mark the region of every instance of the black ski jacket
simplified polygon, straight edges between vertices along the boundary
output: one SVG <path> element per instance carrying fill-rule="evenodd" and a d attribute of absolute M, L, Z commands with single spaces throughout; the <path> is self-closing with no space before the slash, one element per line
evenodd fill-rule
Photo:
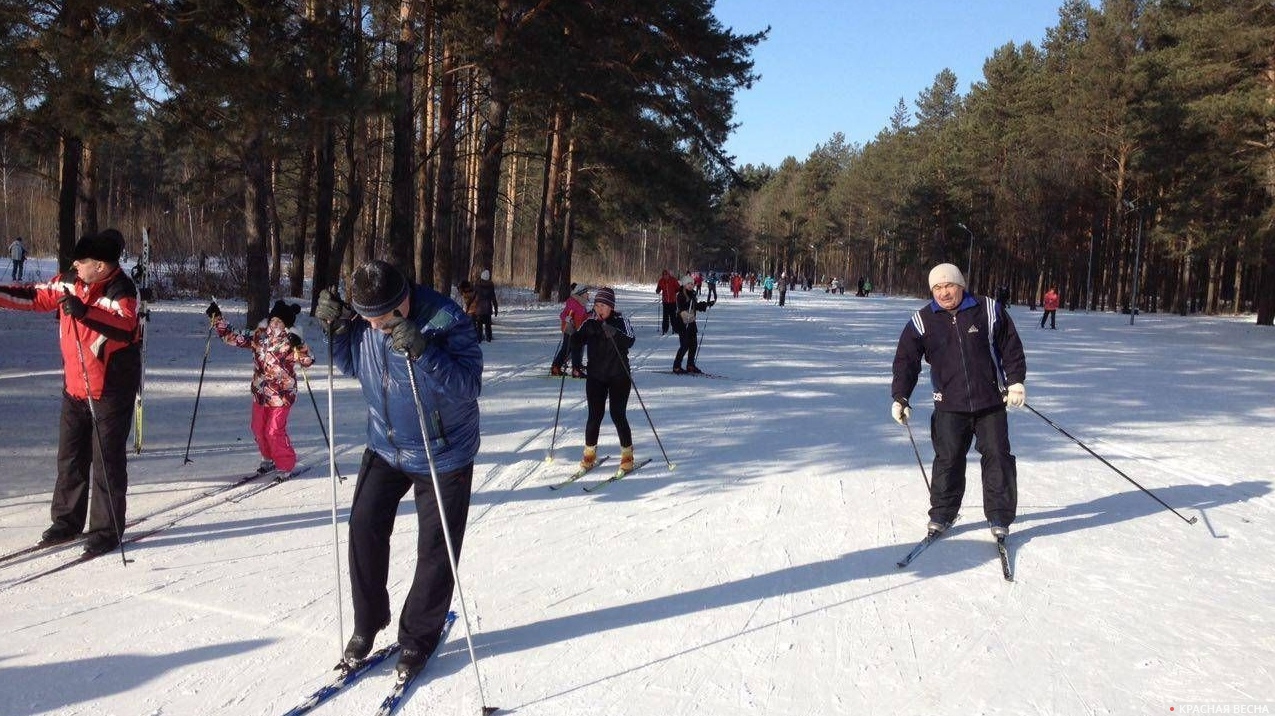
<path fill-rule="evenodd" d="M 586 345 L 588 353 L 588 378 L 606 381 L 629 378 L 628 351 L 636 340 L 636 336 L 628 318 L 618 312 L 613 311 L 605 323 L 615 329 L 615 333 L 608 338 L 603 328 L 603 321 L 591 310 L 586 320 L 572 336 L 572 342 L 574 346 Z"/>
<path fill-rule="evenodd" d="M 917 383 L 923 359 L 929 363 L 935 410 L 950 412 L 976 412 L 1003 404 L 1002 390 L 1005 386 L 1025 382 L 1026 364 L 1022 343 L 1006 310 L 996 301 L 966 293 L 954 314 L 944 310 L 934 301 L 914 314 L 900 336 L 893 365 L 892 397 L 897 401 L 909 399 Z"/>

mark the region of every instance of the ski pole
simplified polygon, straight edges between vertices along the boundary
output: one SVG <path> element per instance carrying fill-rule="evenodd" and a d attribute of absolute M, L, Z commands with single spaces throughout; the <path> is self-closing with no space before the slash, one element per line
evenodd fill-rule
<path fill-rule="evenodd" d="M 338 653 L 344 655 L 343 599 L 341 585 L 341 567 L 338 510 L 338 485 L 334 441 L 328 440 L 328 453 L 332 494 L 331 512 L 333 531 L 333 550 L 335 574 L 335 593 L 337 606 L 338 636 Z M 327 387 L 327 402 L 329 423 L 333 425 L 333 434 L 335 434 L 334 409 L 334 350 L 333 343 L 335 336 L 330 325 L 327 336 L 328 352 Z"/>
<path fill-rule="evenodd" d="M 483 715 L 495 713 L 497 709 L 486 705 L 481 676 L 473 643 L 470 625 L 451 534 L 442 495 L 441 486 L 433 454 L 424 407 L 417 381 L 414 362 L 410 356 L 405 355 L 410 383 L 427 459 L 451 570 L 464 623 L 467 645 L 477 684 L 481 708 Z M 394 314 L 403 320 L 400 314 L 396 310 Z"/>
<path fill-rule="evenodd" d="M 565 388 L 566 371 L 563 369 L 560 382 L 560 388 L 555 415 L 552 434 L 551 435 L 551 441 L 548 452 L 545 458 L 545 462 L 552 462 L 554 458 L 553 453 L 554 447 L 556 440 L 556 431 L 558 426 L 562 399 Z"/>
<path fill-rule="evenodd" d="M 910 440 L 927 489 L 928 494 L 931 490 L 930 482 L 927 475 L 915 440 L 909 422 L 905 419 L 904 423 Z"/>
<path fill-rule="evenodd" d="M 664 448 L 649 412 L 646 407 L 638 389 L 636 382 L 633 380 L 631 371 L 628 366 L 625 357 L 616 344 L 613 336 L 607 335 L 608 339 L 619 357 L 621 363 L 624 367 L 634 393 L 638 398 L 639 402 L 651 428 L 658 445 L 670 471 L 675 468 L 675 464 L 671 462 Z"/>
<path fill-rule="evenodd" d="M 183 461 L 183 464 L 188 464 L 192 462 L 189 456 L 198 409 L 206 367 L 208 361 L 215 324 L 209 326 L 205 350 L 202 361 L 200 373 L 197 388 L 196 398 L 189 431 L 188 440 Z"/>
<path fill-rule="evenodd" d="M 329 437 L 319 408 L 308 378 L 308 374 L 304 366 L 299 366 L 302 374 L 305 385 L 315 411 L 319 426 L 324 437 L 326 445 L 331 453 L 333 449 L 333 445 Z M 332 466 L 335 471 L 336 476 L 342 483 L 346 479 L 333 464 Z"/>
<path fill-rule="evenodd" d="M 1052 427 L 1084 449 L 1084 450 L 1149 496 L 1168 510 L 1189 524 L 1195 524 L 1199 518 L 1194 517 L 1187 518 L 1154 494 L 1117 468 L 1086 445 L 1033 407 L 1029 404 L 1023 403 L 1025 407 Z"/>
<path fill-rule="evenodd" d="M 698 359 L 698 355 L 702 348 L 702 344 L 704 336 L 705 335 L 709 316 L 709 313 L 706 309 L 705 314 L 705 319 L 702 326 L 702 330 L 698 332 L 698 336 L 696 348 L 696 356 Z"/>
<path fill-rule="evenodd" d="M 72 317 L 71 322 L 73 334 L 77 349 L 77 354 L 85 386 L 86 398 L 92 424 L 91 429 L 101 461 L 102 473 L 101 477 L 108 501 L 108 510 L 118 541 L 118 546 L 122 562 L 126 567 L 130 560 L 126 558 L 124 542 L 122 538 L 123 530 L 115 508 L 115 503 L 109 477 L 105 450 L 98 425 L 95 403 L 91 393 L 91 386 L 80 335 L 78 320 Z M 64 288 L 65 296 L 72 296 L 71 292 Z"/>

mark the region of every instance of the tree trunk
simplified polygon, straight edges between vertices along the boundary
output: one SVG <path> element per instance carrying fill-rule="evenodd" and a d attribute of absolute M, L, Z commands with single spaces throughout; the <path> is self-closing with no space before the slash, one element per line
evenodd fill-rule
<path fill-rule="evenodd" d="M 247 325 L 254 326 L 268 314 L 270 291 L 267 258 L 267 241 L 269 233 L 269 223 L 267 214 L 268 188 L 267 164 L 264 157 L 264 133 L 257 128 L 249 132 L 243 151 L 246 279 Z"/>
<path fill-rule="evenodd" d="M 304 289 L 304 272 L 307 255 L 307 240 L 311 193 L 311 184 L 314 177 L 315 153 L 312 144 L 304 148 L 301 164 L 298 187 L 296 223 L 297 227 L 292 246 L 292 260 L 288 272 L 288 296 L 301 297 Z"/>
<path fill-rule="evenodd" d="M 558 282 L 559 252 L 560 242 L 559 237 L 562 185 L 562 177 L 565 167 L 567 119 L 566 110 L 559 106 L 554 112 L 548 155 L 546 159 L 546 171 L 542 205 L 541 219 L 538 229 L 538 243 L 542 248 L 540 273 L 537 277 L 537 294 L 540 301 L 549 301 Z"/>
<path fill-rule="evenodd" d="M 311 315 L 315 307 L 319 293 L 326 287 L 339 285 L 340 251 L 334 252 L 332 234 L 336 179 L 335 128 L 331 119 L 324 119 L 320 124 L 315 150 L 316 166 L 314 263 L 312 278 Z"/>
<path fill-rule="evenodd" d="M 414 259 L 415 179 L 415 139 L 414 90 L 416 51 L 414 0 L 399 0 L 399 32 L 395 47 L 393 110 L 393 151 L 391 167 L 390 213 L 388 231 L 388 260 L 407 273 L 412 280 L 416 280 Z"/>
<path fill-rule="evenodd" d="M 72 256 L 77 238 L 76 218 L 78 205 L 79 183 L 79 176 L 83 152 L 83 144 L 80 138 L 75 136 L 63 135 L 61 143 L 61 161 L 59 181 L 58 216 L 59 271 L 64 272 L 70 269 Z"/>
<path fill-rule="evenodd" d="M 426 61 L 422 63 L 423 77 L 421 84 L 424 89 L 419 120 L 421 126 L 417 155 L 422 159 L 423 169 L 421 181 L 417 185 L 418 197 L 417 204 L 418 216 L 416 225 L 414 273 L 420 283 L 432 285 L 435 259 L 434 215 L 433 199 L 434 195 L 436 165 L 432 152 L 436 129 L 435 122 L 436 105 L 434 88 L 436 84 L 435 48 L 439 37 L 433 2 L 427 4 L 422 25 L 425 29 L 424 54 Z"/>
<path fill-rule="evenodd" d="M 456 141 L 458 103 L 455 58 L 450 48 L 444 45 L 440 73 L 440 88 L 438 137 L 437 184 L 434 202 L 435 221 L 434 242 L 435 248 L 433 286 L 443 293 L 450 293 L 453 264 L 452 248 L 454 237 L 454 226 L 457 146 Z"/>

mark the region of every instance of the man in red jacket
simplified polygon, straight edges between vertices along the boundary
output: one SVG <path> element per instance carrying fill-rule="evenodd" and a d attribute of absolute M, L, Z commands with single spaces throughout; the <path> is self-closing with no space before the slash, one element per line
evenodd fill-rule
<path fill-rule="evenodd" d="M 59 311 L 64 388 L 59 430 L 58 471 L 51 507 L 52 524 L 42 535 L 42 542 L 53 543 L 74 539 L 89 524 L 84 553 L 95 555 L 109 552 L 118 547 L 125 522 L 127 479 L 127 441 L 141 371 L 137 289 L 119 263 L 124 241 L 119 231 L 109 229 L 82 237 L 74 247 L 72 268 L 48 283 L 0 285 L 0 308 L 44 312 Z"/>
<path fill-rule="evenodd" d="M 669 332 L 671 320 L 676 312 L 677 295 L 680 289 L 680 283 L 668 269 L 664 269 L 656 287 L 656 292 L 661 295 L 662 307 L 661 335 L 665 335 Z"/>

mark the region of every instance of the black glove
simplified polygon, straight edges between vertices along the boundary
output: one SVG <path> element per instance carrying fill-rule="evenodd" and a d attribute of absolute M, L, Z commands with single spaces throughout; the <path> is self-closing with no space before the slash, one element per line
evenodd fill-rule
<path fill-rule="evenodd" d="M 390 336 L 392 348 L 398 352 L 404 353 L 412 360 L 418 360 L 427 349 L 430 341 L 414 323 L 400 317 L 389 326 L 391 330 Z"/>
<path fill-rule="evenodd" d="M 327 329 L 333 335 L 340 335 L 346 332 L 355 314 L 340 298 L 334 289 L 329 288 L 322 290 L 316 303 L 314 315 Z"/>
<path fill-rule="evenodd" d="M 614 337 L 618 331 L 615 327 L 605 322 L 601 322 L 602 330 L 605 336 L 609 339 L 614 339 Z"/>
<path fill-rule="evenodd" d="M 60 301 L 62 312 L 76 319 L 82 319 L 86 316 L 88 309 L 87 305 L 78 297 L 68 293 Z"/>
<path fill-rule="evenodd" d="M 218 305 L 214 300 L 208 307 L 205 312 L 206 315 L 210 320 L 215 322 L 221 318 L 222 314 Z"/>
<path fill-rule="evenodd" d="M 301 336 L 293 332 L 289 332 L 287 335 L 287 339 L 290 346 L 294 349 L 301 349 L 304 345 L 304 341 Z"/>
<path fill-rule="evenodd" d="M 708 310 L 710 304 L 706 302 L 698 302 L 695 307 L 697 312 L 704 312 Z"/>

